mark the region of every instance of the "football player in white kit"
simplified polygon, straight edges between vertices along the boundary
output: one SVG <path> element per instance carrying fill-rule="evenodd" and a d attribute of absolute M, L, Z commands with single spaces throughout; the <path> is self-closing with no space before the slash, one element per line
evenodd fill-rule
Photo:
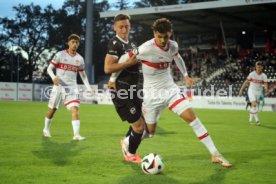
<path fill-rule="evenodd" d="M 225 167 L 231 167 L 232 165 L 219 153 L 205 127 L 193 111 L 189 99 L 181 92 L 179 87 L 175 84 L 171 75 L 170 66 L 173 59 L 180 70 L 187 85 L 192 86 L 194 81 L 189 77 L 183 60 L 178 51 L 178 44 L 174 41 L 169 39 L 173 31 L 171 22 L 167 18 L 156 19 L 152 27 L 154 35 L 154 38 L 139 46 L 135 53 L 132 51 L 126 54 L 121 57 L 119 63 L 127 61 L 133 54 L 137 55 L 137 59 L 141 60 L 144 79 L 143 90 L 144 94 L 143 111 L 145 120 L 147 124 L 148 132 L 151 136 L 155 133 L 156 125 L 162 110 L 167 107 L 172 111 L 177 114 L 191 126 L 199 140 L 204 144 L 211 154 L 211 158 L 212 162 L 220 164 Z M 116 79 L 115 73 L 110 80 L 113 81 Z"/>
<path fill-rule="evenodd" d="M 258 116 L 258 112 L 256 107 L 259 102 L 260 97 L 262 93 L 263 88 L 264 86 L 265 94 L 264 92 L 265 97 L 268 93 L 268 90 L 267 77 L 262 71 L 263 67 L 261 62 L 259 60 L 255 65 L 255 71 L 251 72 L 246 79 L 241 87 L 240 92 L 239 90 L 239 95 L 242 96 L 244 88 L 249 84 L 248 93 L 248 97 L 251 104 L 249 119 L 249 123 L 252 124 L 253 124 L 253 118 L 254 116 L 257 125 L 260 125 L 260 122 Z"/>
<path fill-rule="evenodd" d="M 79 112 L 78 112 L 80 104 L 78 88 L 77 87 L 77 74 L 79 73 L 82 80 L 88 91 L 88 92 L 92 94 L 92 90 L 89 84 L 86 74 L 84 70 L 84 66 L 85 66 L 83 57 L 79 54 L 77 52 L 80 42 L 80 37 L 75 34 L 71 34 L 68 38 L 68 49 L 60 51 L 56 54 L 50 63 L 48 67 L 47 71 L 51 78 L 54 84 L 53 86 L 48 105 L 49 108 L 45 118 L 45 125 L 43 131 L 44 137 L 51 137 L 50 130 L 50 126 L 54 115 L 56 111 L 63 103 L 72 114 L 73 140 L 84 140 L 85 138 L 80 135 L 79 131 L 80 127 Z M 53 69 L 56 69 L 56 74 L 54 74 Z"/>

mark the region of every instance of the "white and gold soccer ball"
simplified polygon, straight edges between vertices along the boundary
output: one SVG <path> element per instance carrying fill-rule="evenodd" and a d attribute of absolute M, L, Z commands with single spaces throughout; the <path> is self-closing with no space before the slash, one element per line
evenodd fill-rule
<path fill-rule="evenodd" d="M 153 153 L 151 153 L 147 155 L 143 158 L 141 165 L 142 171 L 147 174 L 155 175 L 156 174 L 160 174 L 164 169 L 164 164 L 161 156 L 157 154 Z"/>

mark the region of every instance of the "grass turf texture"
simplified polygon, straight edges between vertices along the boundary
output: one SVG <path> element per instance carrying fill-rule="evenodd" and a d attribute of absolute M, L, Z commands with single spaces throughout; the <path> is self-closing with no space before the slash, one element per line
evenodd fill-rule
<path fill-rule="evenodd" d="M 248 112 L 244 111 L 216 110 L 195 110 L 213 138 L 218 149 L 235 165 L 231 169 L 226 169 L 216 164 L 211 163 L 209 153 L 202 144 L 196 138 L 191 128 L 178 117 L 168 110 L 164 111 L 158 124 L 157 134 L 154 138 L 143 141 L 138 152 L 142 156 L 152 152 L 158 153 L 164 158 L 165 170 L 161 175 L 154 176 L 144 175 L 139 165 L 123 162 L 119 141 L 124 135 L 128 128 L 127 123 L 122 123 L 115 111 L 113 106 L 103 105 L 90 105 L 82 104 L 80 109 L 81 125 L 81 134 L 88 139 L 81 142 L 72 141 L 71 115 L 64 107 L 57 112 L 51 127 L 52 138 L 48 139 L 41 136 L 44 123 L 44 117 L 47 110 L 47 104 L 38 102 L 0 102 L 1 133 L 0 138 L 0 183 L 20 184 L 24 183 L 55 184 L 65 183 L 96 184 L 138 184 L 157 183 L 180 184 L 184 183 L 199 184 L 230 183 L 262 183 L 267 184 L 276 182 L 276 113 L 270 112 L 260 112 L 259 116 L 262 123 L 261 127 L 248 125 Z"/>

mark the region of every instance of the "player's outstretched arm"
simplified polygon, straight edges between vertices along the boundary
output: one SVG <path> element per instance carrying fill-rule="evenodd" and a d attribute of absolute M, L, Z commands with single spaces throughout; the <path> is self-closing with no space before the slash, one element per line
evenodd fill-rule
<path fill-rule="evenodd" d="M 134 55 L 131 57 L 130 58 L 128 53 L 127 53 L 123 55 L 122 55 L 119 60 L 118 63 L 119 64 L 125 63 L 127 64 L 131 64 L 128 66 L 131 66 L 137 63 L 136 59 L 136 55 Z M 118 77 L 120 74 L 122 70 L 120 70 L 116 72 L 113 72 L 110 78 L 111 83 L 112 82 L 115 82 Z M 127 62 L 129 63 L 126 63 Z"/>
<path fill-rule="evenodd" d="M 174 60 L 178 68 L 181 72 L 183 76 L 184 77 L 188 76 L 188 73 L 186 68 L 185 63 L 181 56 L 177 53 L 177 54 L 178 55 L 174 56 Z"/>
<path fill-rule="evenodd" d="M 268 83 L 266 82 L 264 82 L 264 96 L 268 96 L 269 94 L 268 87 Z"/>
<path fill-rule="evenodd" d="M 109 55 L 106 55 L 104 69 L 105 73 L 108 74 L 114 73 L 134 65 L 138 63 L 137 58 L 136 60 L 136 55 L 134 55 L 131 57 L 128 56 L 128 53 L 127 53 L 122 56 L 121 56 L 120 60 L 123 56 L 123 59 L 119 62 L 117 58 L 113 56 Z"/>
<path fill-rule="evenodd" d="M 56 67 L 54 65 L 50 63 L 47 69 L 47 71 L 51 78 L 54 84 L 55 85 L 59 85 L 59 78 L 54 74 L 53 69 Z"/>
<path fill-rule="evenodd" d="M 79 71 L 80 76 L 83 82 L 83 83 L 88 91 L 92 93 L 92 89 L 91 88 L 86 74 L 85 71 Z"/>
<path fill-rule="evenodd" d="M 239 96 L 242 96 L 244 88 L 250 83 L 249 80 L 245 80 L 241 87 L 239 92 Z"/>
<path fill-rule="evenodd" d="M 188 76 L 188 73 L 186 68 L 185 63 L 181 56 L 178 53 L 174 58 L 174 60 L 177 66 L 181 72 L 183 76 L 183 78 L 186 84 L 187 85 L 191 87 L 194 85 L 194 80 Z"/>

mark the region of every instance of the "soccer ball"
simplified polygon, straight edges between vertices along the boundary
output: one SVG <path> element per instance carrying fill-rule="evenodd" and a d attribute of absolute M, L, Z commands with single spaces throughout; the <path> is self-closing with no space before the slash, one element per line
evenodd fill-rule
<path fill-rule="evenodd" d="M 153 153 L 151 153 L 147 155 L 143 158 L 141 165 L 142 170 L 144 173 L 153 175 L 158 174 L 162 172 L 164 168 L 164 163 L 163 165 L 162 157 L 160 155 Z"/>

